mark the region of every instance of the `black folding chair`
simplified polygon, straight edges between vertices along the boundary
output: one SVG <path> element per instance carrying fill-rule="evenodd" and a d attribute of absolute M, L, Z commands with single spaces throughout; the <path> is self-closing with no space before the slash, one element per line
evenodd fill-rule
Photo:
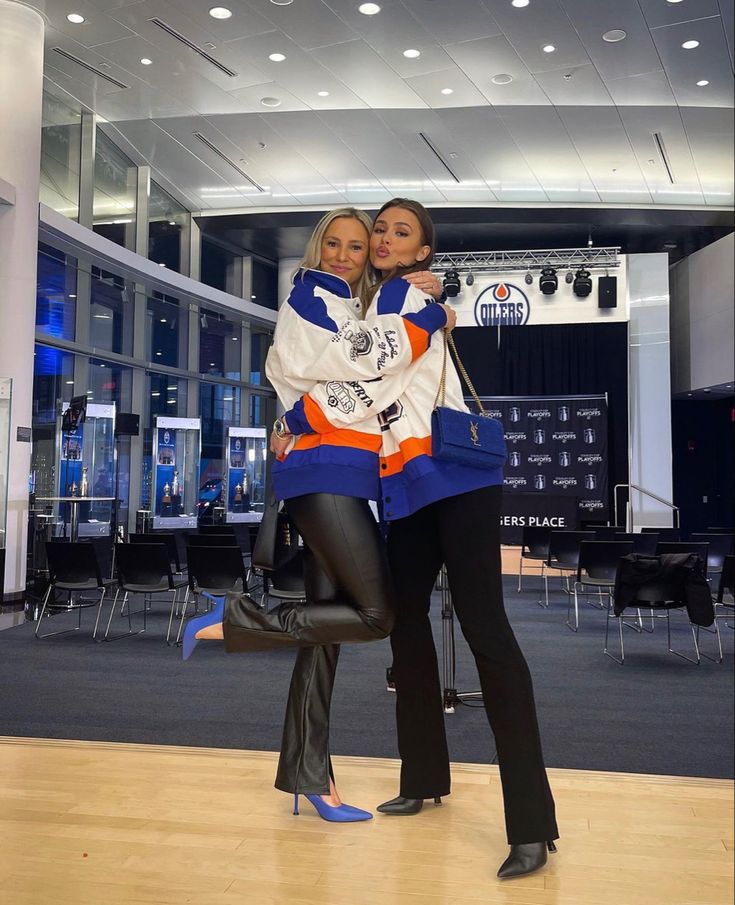
<path fill-rule="evenodd" d="M 707 572 L 709 577 L 720 574 L 723 568 L 725 557 L 735 552 L 734 547 L 735 535 L 727 533 L 720 534 L 708 533 L 692 533 L 689 539 L 690 543 L 704 543 L 708 544 L 707 557 Z"/>
<path fill-rule="evenodd" d="M 129 542 L 135 544 L 164 544 L 168 552 L 170 562 L 175 573 L 180 574 L 183 572 L 176 536 L 174 532 L 155 532 L 153 533 L 129 533 L 128 538 Z"/>
<path fill-rule="evenodd" d="M 659 539 L 663 541 L 668 541 L 675 542 L 681 540 L 681 529 L 678 527 L 641 527 L 641 533 L 654 533 L 659 535 Z"/>
<path fill-rule="evenodd" d="M 636 592 L 635 599 L 629 605 L 638 609 L 644 608 L 650 609 L 652 618 L 667 618 L 667 647 L 669 652 L 691 663 L 699 665 L 702 655 L 711 660 L 715 660 L 699 650 L 699 627 L 687 620 L 692 633 L 695 652 L 694 658 L 672 648 L 670 611 L 674 609 L 686 609 L 686 589 L 684 572 L 673 576 L 641 585 Z M 623 612 L 616 616 L 611 605 L 607 614 L 604 653 L 621 665 L 625 664 L 625 655 L 623 637 Z M 620 659 L 609 650 L 609 628 L 611 616 L 618 619 L 620 646 Z M 619 570 L 632 569 L 631 557 L 623 557 L 618 566 Z M 714 623 L 714 632 L 717 636 L 720 652 L 720 660 L 714 662 L 722 662 L 720 635 L 715 618 Z M 677 550 L 671 552 L 698 552 Z"/>
<path fill-rule="evenodd" d="M 656 555 L 667 554 L 675 554 L 694 553 L 698 555 L 701 561 L 705 576 L 707 575 L 708 569 L 708 558 L 709 546 L 707 543 L 675 542 L 663 541 L 659 540 L 656 549 Z"/>
<path fill-rule="evenodd" d="M 546 562 L 542 563 L 542 576 L 544 580 L 545 596 L 545 603 L 538 601 L 539 605 L 549 608 L 548 581 L 549 570 L 558 571 L 561 579 L 567 584 L 561 588 L 568 594 L 572 593 L 569 581 L 571 575 L 577 573 L 579 557 L 580 546 L 583 541 L 593 541 L 595 537 L 594 531 L 559 531 L 551 530 L 549 544 L 549 551 Z"/>
<path fill-rule="evenodd" d="M 547 527 L 524 526 L 522 530 L 522 541 L 519 565 L 518 593 L 522 591 L 523 560 L 528 560 L 542 564 L 548 559 L 549 547 L 549 541 L 551 529 Z"/>
<path fill-rule="evenodd" d="M 596 526 L 586 530 L 593 530 L 596 541 L 610 541 L 615 540 L 615 536 L 621 529 L 616 526 Z"/>
<path fill-rule="evenodd" d="M 633 543 L 633 552 L 645 555 L 655 555 L 659 537 L 658 533 L 649 532 L 633 533 L 617 532 L 614 539 L 618 541 L 629 541 Z"/>
<path fill-rule="evenodd" d="M 59 541 L 45 543 L 47 561 L 50 575 L 50 581 L 36 625 L 34 635 L 39 639 L 75 632 L 81 630 L 81 615 L 83 609 L 96 606 L 97 612 L 92 637 L 95 641 L 105 595 L 113 582 L 102 578 L 99 564 L 94 546 L 90 543 L 80 542 L 70 543 Z M 77 612 L 77 625 L 70 629 L 41 633 L 41 624 L 48 610 L 55 610 L 49 617 L 63 613 Z M 61 606 L 50 601 L 57 591 L 64 591 L 68 594 L 67 604 Z M 82 592 L 98 592 L 99 600 L 86 600 Z M 74 594 L 78 595 L 75 602 Z"/>
<path fill-rule="evenodd" d="M 206 547 L 229 546 L 239 547 L 238 541 L 234 534 L 214 534 L 207 533 L 203 534 L 190 534 L 186 536 L 186 544 L 187 548 L 198 547 Z"/>
<path fill-rule="evenodd" d="M 105 632 L 104 640 L 114 640 L 134 634 L 145 632 L 147 627 L 147 615 L 146 598 L 150 600 L 154 594 L 171 594 L 171 604 L 166 637 L 166 643 L 170 644 L 171 629 L 179 590 L 187 585 L 186 579 L 176 579 L 172 573 L 168 550 L 164 544 L 157 543 L 147 544 L 118 544 L 115 549 L 118 575 L 118 585 Z M 142 610 L 143 628 L 137 633 L 133 633 L 131 608 L 128 604 L 128 632 L 112 637 L 109 634 L 117 602 L 122 592 L 121 615 L 130 594 L 142 594 L 144 598 Z"/>
<path fill-rule="evenodd" d="M 575 621 L 574 625 L 570 623 L 572 600 L 571 595 L 569 599 L 566 624 L 572 630 L 576 632 L 579 626 L 579 618 L 578 595 L 580 591 L 597 588 L 601 601 L 603 587 L 608 593 L 608 607 L 612 602 L 612 598 L 618 564 L 622 557 L 633 552 L 633 542 L 613 540 L 602 541 L 594 540 L 592 541 L 583 541 L 580 546 L 576 579 L 573 586 Z M 599 608 L 603 608 L 602 602 Z"/>
<path fill-rule="evenodd" d="M 219 535 L 235 535 L 235 529 L 233 525 L 220 524 L 216 525 L 200 525 L 198 530 L 199 530 L 200 535 L 210 534 Z"/>
<path fill-rule="evenodd" d="M 197 598 L 201 595 L 211 598 L 222 597 L 229 591 L 236 587 L 238 580 L 242 583 L 243 590 L 247 590 L 247 575 L 239 547 L 231 545 L 217 547 L 207 546 L 190 546 L 187 551 L 189 581 L 181 615 L 176 641 L 180 641 L 189 599 L 192 594 Z"/>

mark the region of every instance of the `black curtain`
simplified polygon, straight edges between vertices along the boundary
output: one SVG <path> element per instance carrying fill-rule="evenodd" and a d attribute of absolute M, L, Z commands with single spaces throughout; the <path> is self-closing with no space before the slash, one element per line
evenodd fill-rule
<path fill-rule="evenodd" d="M 613 511 L 612 493 L 614 485 L 628 482 L 628 323 L 606 323 L 455 328 L 453 335 L 459 352 L 479 396 L 521 396 L 540 395 L 608 394 L 609 430 L 609 481 L 611 516 Z"/>

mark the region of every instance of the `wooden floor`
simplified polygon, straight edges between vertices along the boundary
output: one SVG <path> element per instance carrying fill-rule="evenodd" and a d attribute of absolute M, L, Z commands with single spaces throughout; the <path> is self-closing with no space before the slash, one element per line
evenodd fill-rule
<path fill-rule="evenodd" d="M 454 765 L 454 792 L 441 808 L 427 805 L 419 816 L 400 818 L 380 816 L 363 824 L 335 825 L 320 820 L 305 801 L 301 816 L 292 816 L 289 797 L 272 789 L 276 755 L 271 753 L 47 740 L 0 739 L 0 901 L 5 905 L 148 905 L 272 905 L 276 903 L 321 905 L 476 905 L 481 902 L 528 905 L 722 905 L 733 902 L 733 785 L 727 781 L 552 770 L 550 776 L 556 797 L 561 834 L 559 850 L 542 873 L 501 883 L 494 874 L 506 853 L 497 768 L 488 766 Z M 398 770 L 395 761 L 354 758 L 334 758 L 342 795 L 353 804 L 369 808 L 396 793 Z"/>

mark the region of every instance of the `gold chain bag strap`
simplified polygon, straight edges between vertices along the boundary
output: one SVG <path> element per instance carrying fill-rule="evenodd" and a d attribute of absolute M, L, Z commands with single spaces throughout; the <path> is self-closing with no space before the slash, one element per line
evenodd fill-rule
<path fill-rule="evenodd" d="M 442 372 L 431 418 L 432 434 L 432 457 L 437 460 L 484 469 L 497 469 L 502 467 L 507 456 L 503 426 L 486 411 L 460 358 L 452 336 L 444 330 L 444 342 Z M 448 347 L 452 350 L 459 371 L 477 407 L 477 414 L 445 407 Z"/>

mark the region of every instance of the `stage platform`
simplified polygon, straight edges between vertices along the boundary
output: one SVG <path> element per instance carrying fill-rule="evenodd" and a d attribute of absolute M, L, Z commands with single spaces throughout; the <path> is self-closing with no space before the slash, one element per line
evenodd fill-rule
<path fill-rule="evenodd" d="M 726 905 L 733 900 L 733 789 L 731 781 L 550 769 L 562 838 L 545 871 L 512 881 L 498 882 L 494 873 L 506 854 L 497 767 L 462 763 L 453 767 L 453 793 L 439 809 L 428 803 L 420 815 L 403 818 L 381 816 L 362 824 L 336 825 L 323 822 L 304 800 L 300 817 L 292 816 L 290 797 L 271 788 L 277 754 L 266 752 L 14 738 L 0 738 L 0 900 L 6 905 L 256 905 L 577 905 Z M 349 802 L 369 809 L 397 792 L 398 763 L 387 759 L 335 757 L 335 769 L 342 795 Z"/>

